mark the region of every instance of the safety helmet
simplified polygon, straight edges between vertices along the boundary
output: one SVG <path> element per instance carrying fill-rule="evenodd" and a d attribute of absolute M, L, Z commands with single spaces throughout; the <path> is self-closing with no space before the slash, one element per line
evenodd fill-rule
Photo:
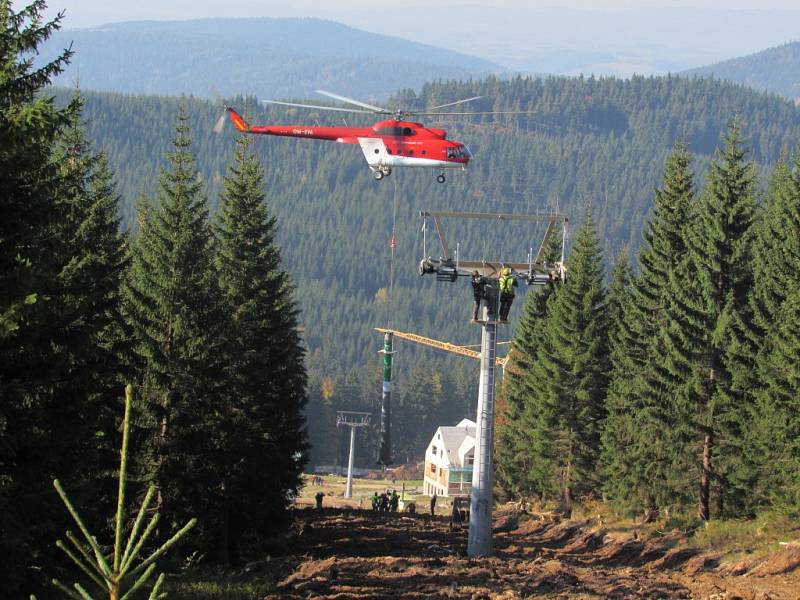
<path fill-rule="evenodd" d="M 504 267 L 502 274 L 507 276 L 508 275 L 511 273 L 510 268 L 506 267 L 505 269 Z"/>

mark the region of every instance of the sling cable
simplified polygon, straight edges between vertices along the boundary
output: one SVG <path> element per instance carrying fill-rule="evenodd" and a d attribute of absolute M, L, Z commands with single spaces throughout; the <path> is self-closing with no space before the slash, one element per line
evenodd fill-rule
<path fill-rule="evenodd" d="M 392 464 L 391 434 L 391 395 L 392 361 L 394 353 L 393 346 L 393 335 L 391 328 L 395 258 L 397 243 L 396 232 L 397 210 L 397 178 L 393 180 L 393 197 L 392 232 L 389 244 L 390 248 L 390 257 L 389 284 L 387 300 L 387 330 L 384 334 L 384 347 L 379 352 L 383 354 L 383 373 L 380 426 L 380 445 L 377 463 L 385 468 Z"/>

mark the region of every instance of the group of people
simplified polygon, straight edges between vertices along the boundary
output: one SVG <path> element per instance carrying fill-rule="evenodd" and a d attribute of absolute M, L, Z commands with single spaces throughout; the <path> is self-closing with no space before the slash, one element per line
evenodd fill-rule
<path fill-rule="evenodd" d="M 398 510 L 399 502 L 399 496 L 393 488 L 384 492 L 379 495 L 376 490 L 371 498 L 373 511 L 391 512 L 395 512 Z"/>
<path fill-rule="evenodd" d="M 518 285 L 517 280 L 512 273 L 510 267 L 504 267 L 496 282 L 482 275 L 476 269 L 472 273 L 471 283 L 473 292 L 473 302 L 472 323 L 479 322 L 479 314 L 482 302 L 487 307 L 487 320 L 494 320 L 497 301 L 499 295 L 499 322 L 507 322 L 509 312 L 515 297 L 515 289 Z"/>

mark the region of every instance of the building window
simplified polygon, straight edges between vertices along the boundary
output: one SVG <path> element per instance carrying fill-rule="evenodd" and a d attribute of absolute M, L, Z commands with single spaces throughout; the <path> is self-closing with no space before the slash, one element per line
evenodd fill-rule
<path fill-rule="evenodd" d="M 432 463 L 430 465 L 430 472 L 434 474 L 436 473 L 436 465 Z"/>
<path fill-rule="evenodd" d="M 432 450 L 432 454 L 435 455 L 436 455 L 437 451 L 437 448 L 434 444 L 431 448 Z"/>

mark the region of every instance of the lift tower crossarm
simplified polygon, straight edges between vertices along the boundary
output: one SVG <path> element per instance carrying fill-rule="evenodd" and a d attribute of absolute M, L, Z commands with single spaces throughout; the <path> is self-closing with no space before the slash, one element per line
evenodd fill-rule
<path fill-rule="evenodd" d="M 481 354 L 479 352 L 447 342 L 437 340 L 416 334 L 381 328 L 375 328 L 375 330 L 381 333 L 390 333 L 399 338 L 408 340 L 422 345 L 476 359 L 481 359 Z M 497 357 L 496 364 L 500 366 L 504 366 L 508 357 Z"/>
<path fill-rule="evenodd" d="M 524 277 L 528 285 L 543 285 L 554 277 L 564 277 L 563 256 L 561 263 L 544 264 L 544 252 L 559 223 L 566 233 L 567 218 L 557 213 L 537 214 L 533 215 L 508 213 L 480 213 L 448 211 L 423 211 L 419 214 L 423 219 L 432 218 L 440 242 L 442 255 L 437 259 L 425 254 L 419 264 L 419 274 L 435 273 L 438 280 L 454 282 L 460 276 L 468 276 L 470 272 L 476 270 L 485 276 L 492 277 L 498 276 L 503 267 L 510 267 L 517 277 Z M 542 222 L 547 224 L 544 236 L 534 256 L 532 247 L 526 263 L 503 261 L 471 260 L 459 256 L 453 257 L 444 230 L 442 222 L 443 218 L 452 218 L 497 221 L 509 221 Z"/>
<path fill-rule="evenodd" d="M 549 224 L 542 247 L 549 237 L 554 223 L 567 220 L 562 215 L 554 214 L 528 215 L 505 213 L 477 213 L 450 211 L 420 211 L 420 216 L 424 218 L 429 216 L 433 218 L 435 228 L 440 239 L 444 259 L 448 260 L 452 259 L 449 246 L 444 233 L 440 219 L 443 217 L 449 217 L 486 220 L 510 220 L 536 222 L 548 222 Z M 541 255 L 541 249 L 534 262 L 538 263 Z"/>
<path fill-rule="evenodd" d="M 559 214 L 540 214 L 534 215 L 507 213 L 479 213 L 465 212 L 443 211 L 421 211 L 420 216 L 424 217 L 428 216 L 435 217 L 452 217 L 477 219 L 518 220 L 536 222 L 541 222 L 562 221 L 566 220 L 564 216 Z"/>

